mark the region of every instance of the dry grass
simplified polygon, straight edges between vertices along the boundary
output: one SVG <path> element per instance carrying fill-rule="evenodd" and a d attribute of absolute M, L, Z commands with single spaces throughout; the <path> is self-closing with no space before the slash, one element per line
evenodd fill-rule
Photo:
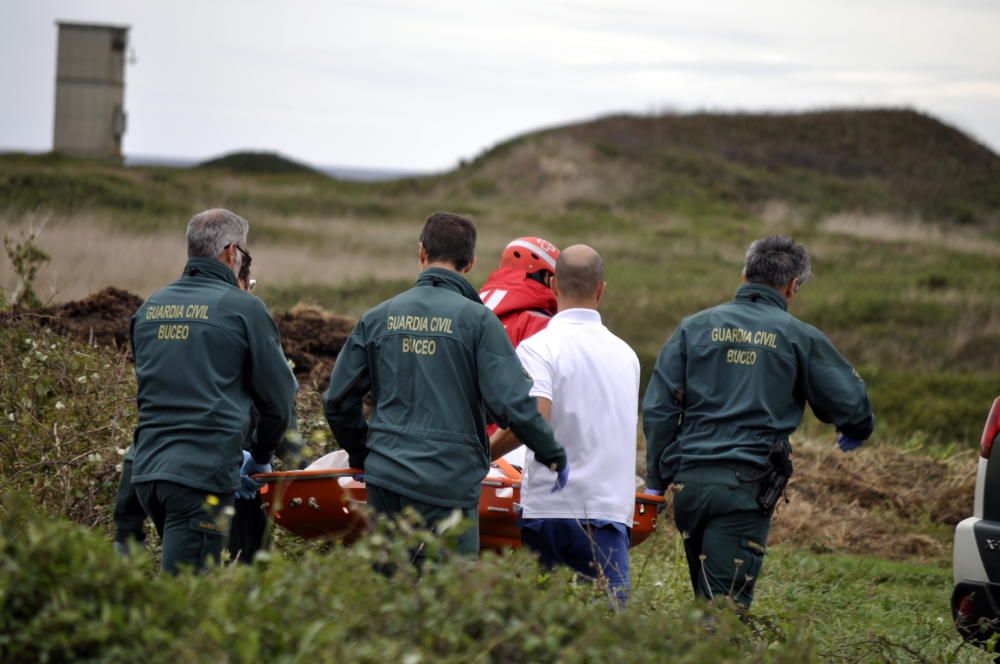
<path fill-rule="evenodd" d="M 565 211 L 571 204 L 583 201 L 609 201 L 618 199 L 633 186 L 639 175 L 637 166 L 628 162 L 609 164 L 599 156 L 589 144 L 572 136 L 557 134 L 547 134 L 530 141 L 524 141 L 512 146 L 506 158 L 488 160 L 474 175 L 496 185 L 498 191 L 506 196 L 529 197 L 533 205 Z"/>
<path fill-rule="evenodd" d="M 867 446 L 845 455 L 832 441 L 798 440 L 793 442 L 794 474 L 786 493 L 787 502 L 779 502 L 772 524 L 769 543 L 805 547 L 816 552 L 870 554 L 889 559 L 942 559 L 950 553 L 953 526 L 972 514 L 978 453 L 969 449 L 946 459 L 935 458 L 920 450 L 905 450 L 888 446 Z M 672 508 L 668 507 L 665 525 L 672 531 Z M 644 455 L 640 439 L 640 458 Z"/>
<path fill-rule="evenodd" d="M 1000 256 L 1000 242 L 983 237 L 981 230 L 959 228 L 952 225 L 947 227 L 918 220 L 906 220 L 890 215 L 873 215 L 853 213 L 841 213 L 827 216 L 820 224 L 820 228 L 828 233 L 884 242 L 897 243 L 912 243 L 932 246 L 957 252 L 995 257 Z"/>
<path fill-rule="evenodd" d="M 770 541 L 805 545 L 815 550 L 875 554 L 886 558 L 939 557 L 945 554 L 950 544 L 939 536 L 950 533 L 950 527 L 972 513 L 977 457 L 973 450 L 943 460 L 931 458 L 921 453 L 881 446 L 844 454 L 832 443 L 801 442 L 795 445 L 794 459 L 796 470 L 788 492 L 789 502 L 779 506 Z"/>
<path fill-rule="evenodd" d="M 376 222 L 347 218 L 313 218 L 297 216 L 286 218 L 271 218 L 257 224 L 251 220 L 250 249 L 254 256 L 254 278 L 279 286 L 286 284 L 311 284 L 336 286 L 341 281 L 374 278 L 385 281 L 414 278 L 417 272 L 417 249 L 421 220 Z M 36 287 L 42 300 L 56 302 L 79 300 L 111 284 L 144 297 L 178 277 L 186 259 L 183 231 L 186 221 L 178 220 L 177 231 L 158 231 L 129 232 L 89 212 L 72 215 L 51 215 L 37 241 L 52 258 L 39 272 Z M 480 228 L 480 252 L 490 258 L 483 261 L 473 277 L 485 276 L 509 238 L 503 227 L 493 225 Z M 17 233 L 38 218 L 33 215 L 0 216 L 0 236 Z M 12 289 L 17 279 L 7 259 L 0 262 L 0 288 Z M 255 239 L 254 230 L 265 239 Z"/>

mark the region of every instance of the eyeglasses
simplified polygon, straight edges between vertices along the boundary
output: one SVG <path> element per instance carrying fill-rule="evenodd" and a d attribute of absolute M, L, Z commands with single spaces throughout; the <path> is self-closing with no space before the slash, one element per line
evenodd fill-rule
<path fill-rule="evenodd" d="M 247 290 L 252 290 L 256 284 L 256 280 L 250 278 L 250 267 L 252 260 L 251 255 L 244 249 L 237 244 L 233 243 L 232 245 L 242 254 L 243 260 L 239 272 L 237 276 L 238 280 L 246 285 Z"/>
<path fill-rule="evenodd" d="M 242 269 L 248 269 L 252 261 L 251 255 L 244 249 L 234 242 L 231 246 L 235 246 L 238 251 L 242 254 L 244 258 L 242 266 Z"/>

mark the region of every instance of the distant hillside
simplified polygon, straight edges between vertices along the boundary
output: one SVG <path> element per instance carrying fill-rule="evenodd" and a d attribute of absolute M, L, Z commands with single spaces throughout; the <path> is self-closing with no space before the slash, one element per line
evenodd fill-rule
<path fill-rule="evenodd" d="M 278 174 L 313 173 L 318 172 L 310 167 L 273 152 L 260 152 L 244 151 L 227 154 L 198 164 L 197 168 L 217 168 L 239 173 L 258 174 L 265 174 L 269 173 Z"/>
<path fill-rule="evenodd" d="M 960 223 L 997 222 L 1000 218 L 1000 157 L 960 131 L 924 114 L 908 110 L 842 110 L 791 114 L 709 114 L 642 116 L 619 115 L 533 133 L 508 141 L 481 155 L 465 169 L 474 191 L 487 192 L 494 182 L 497 190 L 535 195 L 568 205 L 604 203 L 662 207 L 673 204 L 722 202 L 744 207 L 779 199 L 824 210 L 857 208 L 889 210 Z"/>
<path fill-rule="evenodd" d="M 695 219 L 704 215 L 759 218 L 766 205 L 778 202 L 815 219 L 846 212 L 889 213 L 893 216 L 987 228 L 1000 227 L 1000 157 L 962 132 L 922 113 L 906 110 L 841 110 L 794 114 L 707 114 L 640 116 L 620 115 L 526 134 L 500 144 L 452 172 L 438 175 L 403 177 L 393 181 L 361 183 L 332 178 L 276 153 L 238 152 L 204 162 L 194 169 L 171 169 L 153 166 L 133 167 L 48 155 L 0 155 L 0 209 L 116 210 L 155 226 L 155 217 L 188 213 L 220 204 L 275 213 L 385 218 L 397 213 L 416 214 L 445 203 L 474 212 L 512 209 L 517 217 L 569 214 L 575 223 L 585 210 L 596 224 L 608 213 L 629 212 L 641 217 L 669 212 Z M 208 169 L 242 176 L 239 183 L 206 177 Z M 302 176 L 296 191 L 268 175 Z"/>

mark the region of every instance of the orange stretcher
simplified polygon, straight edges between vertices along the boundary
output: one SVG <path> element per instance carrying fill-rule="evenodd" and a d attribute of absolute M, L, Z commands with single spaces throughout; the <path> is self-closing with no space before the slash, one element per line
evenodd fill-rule
<path fill-rule="evenodd" d="M 356 541 L 369 527 L 363 510 L 358 508 L 366 503 L 367 493 L 364 482 L 353 479 L 363 471 L 345 468 L 329 470 L 303 470 L 260 474 L 253 477 L 266 484 L 261 490 L 262 503 L 276 524 L 303 538 L 323 537 L 338 540 L 347 545 Z M 479 509 L 480 549 L 495 550 L 521 547 L 520 532 L 517 526 L 518 513 L 516 509 L 520 496 L 520 472 L 505 462 L 496 464 L 504 474 L 487 476 L 483 479 Z M 655 530 L 658 508 L 665 500 L 661 497 L 637 493 L 631 533 L 632 547 L 642 544 Z"/>

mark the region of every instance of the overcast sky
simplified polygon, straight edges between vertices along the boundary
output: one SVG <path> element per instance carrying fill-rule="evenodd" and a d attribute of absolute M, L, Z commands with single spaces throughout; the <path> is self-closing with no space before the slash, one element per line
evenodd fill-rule
<path fill-rule="evenodd" d="M 505 138 L 529 130 L 619 111 L 794 110 L 834 106 L 908 106 L 932 113 L 1000 151 L 1000 2 L 993 0 L 761 0 L 737 2 L 710 0 L 417 1 L 253 0 L 0 0 L 0 149 L 51 149 L 57 20 L 129 24 L 136 61 L 126 71 L 127 154 L 201 158 L 243 148 L 276 150 L 315 164 L 430 170 L 445 169 Z"/>

